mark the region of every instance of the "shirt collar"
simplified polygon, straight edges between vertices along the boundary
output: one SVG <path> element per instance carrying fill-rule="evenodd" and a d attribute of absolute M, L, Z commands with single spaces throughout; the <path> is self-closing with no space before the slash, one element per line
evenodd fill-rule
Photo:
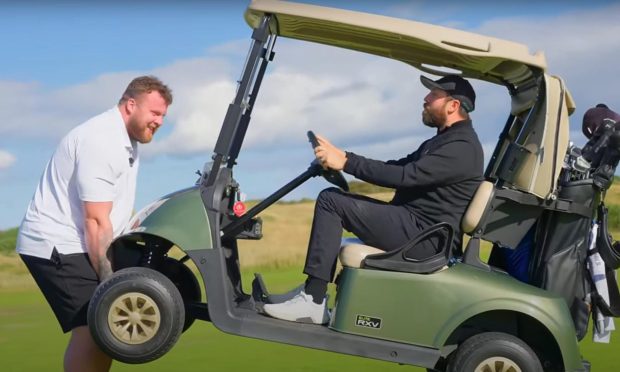
<path fill-rule="evenodd" d="M 463 120 L 455 122 L 450 126 L 446 128 L 442 131 L 438 131 L 436 135 L 441 135 L 449 132 L 452 133 L 462 130 L 467 130 L 472 128 L 472 121 L 469 119 L 465 119 L 467 120 Z"/>

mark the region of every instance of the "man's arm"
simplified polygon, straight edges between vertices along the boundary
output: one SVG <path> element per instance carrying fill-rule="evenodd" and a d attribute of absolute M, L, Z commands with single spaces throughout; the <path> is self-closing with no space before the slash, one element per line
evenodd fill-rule
<path fill-rule="evenodd" d="M 403 165 L 391 164 L 362 157 L 353 153 L 347 153 L 347 161 L 343 170 L 361 180 L 381 186 L 393 188 L 406 187 L 430 187 L 457 182 L 471 177 L 477 173 L 478 162 L 473 153 L 471 144 L 458 140 L 447 143 L 416 160 Z"/>
<path fill-rule="evenodd" d="M 101 281 L 102 281 L 112 274 L 111 264 L 106 254 L 113 237 L 113 228 L 109 217 L 113 204 L 112 202 L 87 202 L 83 202 L 84 214 L 85 238 L 89 257 L 92 265 Z"/>
<path fill-rule="evenodd" d="M 417 150 L 410 154 L 405 157 L 398 159 L 385 161 L 385 164 L 392 165 L 405 165 L 414 161 L 415 161 L 420 158 L 421 152 L 424 148 L 426 143 L 428 140 L 422 143 Z"/>
<path fill-rule="evenodd" d="M 331 169 L 339 171 L 344 169 L 347 159 L 347 153 L 333 145 L 328 140 L 321 136 L 317 135 L 317 139 L 320 145 L 315 148 L 315 155 L 321 164 L 326 169 Z M 386 162 L 380 162 L 382 163 L 392 165 L 405 165 L 415 160 L 419 157 L 419 149 L 413 153 L 403 158 L 396 160 L 390 160 Z"/>
<path fill-rule="evenodd" d="M 472 174 L 476 174 L 477 164 L 471 144 L 462 140 L 456 140 L 446 143 L 423 156 L 419 156 L 419 150 L 400 160 L 386 162 L 370 159 L 339 149 L 324 138 L 316 135 L 320 145 L 315 148 L 315 156 L 325 169 L 343 170 L 357 178 L 375 185 L 391 188 L 408 187 L 429 187 L 457 182 L 471 177 Z"/>

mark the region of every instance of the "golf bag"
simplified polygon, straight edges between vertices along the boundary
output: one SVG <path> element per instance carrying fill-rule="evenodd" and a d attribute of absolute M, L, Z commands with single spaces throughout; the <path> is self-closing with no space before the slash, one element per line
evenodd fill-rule
<path fill-rule="evenodd" d="M 529 283 L 560 295 L 565 299 L 573 317 L 578 338 L 581 339 L 586 334 L 590 311 L 588 296 L 591 290 L 591 280 L 587 268 L 587 262 L 592 224 L 600 194 L 594 186 L 591 179 L 584 179 L 570 182 L 562 186 L 559 197 L 578 203 L 590 210 L 590 215 L 580 214 L 571 211 L 545 210 L 537 222 L 532 255 L 528 266 L 529 278 Z"/>
<path fill-rule="evenodd" d="M 620 298 L 614 270 L 620 267 L 620 246 L 608 233 L 608 211 L 603 202 L 606 190 L 611 186 L 620 156 L 620 116 L 603 105 L 599 105 L 584 114 L 583 132 L 590 139 L 582 149 L 571 147 L 567 153 L 558 186 L 557 202 L 550 208 L 546 208 L 518 246 L 511 248 L 494 246 L 490 261 L 493 265 L 498 264 L 518 279 L 562 296 L 566 301 L 573 317 L 578 339 L 582 339 L 586 335 L 590 314 L 595 320 L 599 315 L 620 317 Z M 608 293 L 600 293 L 599 280 L 605 281 Z M 598 268 L 594 266 L 593 262 L 599 262 Z"/>

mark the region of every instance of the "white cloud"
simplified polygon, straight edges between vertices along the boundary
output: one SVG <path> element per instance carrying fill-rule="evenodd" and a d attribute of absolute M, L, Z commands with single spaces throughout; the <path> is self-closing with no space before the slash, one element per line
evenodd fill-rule
<path fill-rule="evenodd" d="M 581 10 L 544 18 L 521 18 L 499 19 L 484 23 L 476 32 L 517 41 L 529 45 L 530 51 L 543 50 L 547 58 L 549 73 L 563 77 L 577 104 L 578 110 L 574 118 L 580 121 L 584 111 L 601 101 L 607 101 L 611 108 L 616 103 L 617 89 L 620 84 L 620 77 L 617 72 L 616 61 L 620 60 L 620 39 L 616 36 L 620 34 L 620 5 L 614 4 L 607 7 L 590 10 Z"/>
<path fill-rule="evenodd" d="M 57 138 L 61 136 L 71 128 L 98 112 L 113 106 L 118 99 L 128 79 L 133 74 L 125 72 L 126 73 L 107 74 L 85 83 L 54 90 L 48 90 L 44 87 L 36 83 L 0 82 L 0 110 L 3 114 L 3 120 L 0 124 L 0 135 L 21 138 L 38 137 Z"/>
<path fill-rule="evenodd" d="M 174 103 L 176 116 L 171 115 L 170 121 L 175 121 L 173 132 L 165 138 L 156 140 L 150 145 L 143 147 L 144 153 L 148 156 L 159 154 L 189 155 L 207 151 L 213 149 L 227 108 L 235 91 L 235 87 L 230 81 L 222 80 L 199 86 L 189 88 L 178 97 L 174 98 L 180 103 Z M 183 95 L 187 99 L 182 101 Z"/>
<path fill-rule="evenodd" d="M 8 152 L 3 150 L 0 150 L 0 170 L 6 169 L 12 166 L 16 160 L 15 156 Z"/>
<path fill-rule="evenodd" d="M 343 145 L 371 143 L 398 138 L 403 134 L 420 133 L 424 128 L 418 124 L 424 91 L 419 82 L 417 72 L 405 64 L 362 54 L 313 44 L 284 41 L 279 41 L 276 60 L 270 66 L 252 115 L 253 119 L 244 144 L 245 148 L 258 148 L 268 151 L 275 147 L 294 147 L 306 142 L 305 131 L 312 129 Z M 174 128 L 171 134 L 164 138 L 160 138 L 144 149 L 147 155 L 166 153 L 170 154 L 185 155 L 212 151 L 229 103 L 233 100 L 237 84 L 224 74 L 217 80 L 198 84 L 194 81 L 178 84 L 182 97 L 175 100 Z M 179 66 L 169 66 L 164 69 L 174 76 Z M 213 76 L 213 71 L 205 71 L 206 76 Z M 329 61 L 330 68 L 325 68 L 325 61 Z"/>
<path fill-rule="evenodd" d="M 0 110 L 3 114 L 3 120 L 0 124 L 0 135 L 8 135 L 21 138 L 36 137 L 47 137 L 56 138 L 60 137 L 73 127 L 92 116 L 115 105 L 130 80 L 138 75 L 151 74 L 158 76 L 173 89 L 175 100 L 169 111 L 169 118 L 176 119 L 178 110 L 187 107 L 188 97 L 192 95 L 197 87 L 202 88 L 223 78 L 230 79 L 233 64 L 228 61 L 216 58 L 187 59 L 150 71 L 129 71 L 105 74 L 84 83 L 56 89 L 49 89 L 37 83 L 31 83 L 0 81 Z M 193 107 L 200 106 L 195 100 L 190 100 Z"/>
<path fill-rule="evenodd" d="M 393 150 L 412 151 L 410 141 L 417 141 L 432 134 L 419 123 L 422 100 L 426 92 L 417 79 L 420 72 L 402 63 L 359 53 L 319 45 L 280 39 L 276 46 L 276 59 L 270 66 L 262 87 L 244 147 L 268 152 L 275 148 L 306 146 L 305 131 L 312 129 L 346 148 L 366 149 L 380 157 L 393 157 L 397 155 L 371 149 L 384 146 Z M 165 122 L 171 129 L 143 149 L 146 156 L 165 154 L 183 156 L 211 152 L 213 148 L 229 103 L 233 100 L 248 41 L 235 41 L 208 49 L 209 57 L 184 60 L 149 71 L 132 71 L 107 74 L 81 84 L 51 91 L 35 83 L 0 82 L 0 112 L 4 113 L 0 126 L 0 135 L 21 138 L 36 136 L 59 137 L 81 121 L 113 105 L 129 80 L 138 74 L 151 73 L 158 76 L 173 88 L 175 99 Z M 613 107 L 616 87 L 620 85 L 614 62 L 620 58 L 620 23 L 616 22 L 620 13 L 620 6 L 615 5 L 602 9 L 563 14 L 545 18 L 508 18 L 491 20 L 471 31 L 526 43 L 532 51 L 542 49 L 546 52 L 550 72 L 564 77 L 577 102 L 578 110 L 573 119 L 574 132 L 580 123 L 580 115 L 589 107 L 604 100 Z M 509 98 L 505 88 L 479 82 L 473 82 L 478 93 L 477 108 L 473 115 L 475 125 L 484 143 L 494 143 L 505 122 L 509 107 Z M 410 4 L 404 3 L 387 12 L 403 12 Z"/>

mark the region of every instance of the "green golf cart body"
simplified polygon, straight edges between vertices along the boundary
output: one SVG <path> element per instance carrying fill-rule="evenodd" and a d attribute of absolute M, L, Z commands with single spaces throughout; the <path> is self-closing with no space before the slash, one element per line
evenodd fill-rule
<path fill-rule="evenodd" d="M 129 230 L 112 244 L 115 274 L 100 286 L 89 308 L 89 325 L 98 344 L 116 359 L 130 363 L 144 363 L 161 356 L 170 349 L 182 331 L 196 319 L 209 321 L 226 333 L 418 366 L 434 370 L 454 370 L 451 357 L 470 339 L 488 333 L 507 335 L 529 346 L 545 371 L 586 371 L 590 366 L 580 358 L 574 315 L 562 294 L 517 280 L 504 271 L 480 261 L 477 244 L 481 239 L 515 248 L 544 210 L 556 210 L 572 203 L 561 197 L 560 176 L 569 141 L 569 116 L 576 107 L 562 79 L 548 74 L 544 54 L 531 52 L 521 44 L 424 23 L 317 6 L 268 0 L 253 0 L 244 15 L 252 31 L 252 43 L 237 93 L 227 112 L 212 158 L 196 185 L 160 198 L 135 215 Z M 401 61 L 426 73 L 446 75 L 444 68 L 459 72 L 462 76 L 504 86 L 511 99 L 506 121 L 480 187 L 463 218 L 462 228 L 470 237 L 467 249 L 454 251 L 448 243 L 428 260 L 412 261 L 401 255 L 387 257 L 381 253 L 359 255 L 359 246 L 344 247 L 340 257 L 344 265 L 337 282 L 337 297 L 329 326 L 298 324 L 270 318 L 260 313 L 260 298 L 242 289 L 236 240 L 261 238 L 261 222 L 256 215 L 308 179 L 323 172 L 315 165 L 238 218 L 232 211 L 240 186 L 232 175 L 267 64 L 274 59 L 274 40 L 281 37 L 329 45 Z M 162 337 L 151 336 L 131 341 L 131 335 L 123 341 L 113 320 L 114 298 L 140 291 L 140 284 L 130 285 L 138 277 L 145 287 L 161 287 L 160 292 L 142 292 L 157 305 L 158 326 L 152 329 L 154 333 L 168 332 Z M 184 264 L 189 259 L 198 269 L 208 300 L 204 300 L 200 288 Z M 451 226 L 440 226 L 419 236 L 418 241 L 441 231 L 451 237 Z M 166 254 L 174 245 L 187 255 L 181 260 L 170 259 Z M 157 303 L 168 294 L 172 302 L 181 302 L 182 307 Z"/>

